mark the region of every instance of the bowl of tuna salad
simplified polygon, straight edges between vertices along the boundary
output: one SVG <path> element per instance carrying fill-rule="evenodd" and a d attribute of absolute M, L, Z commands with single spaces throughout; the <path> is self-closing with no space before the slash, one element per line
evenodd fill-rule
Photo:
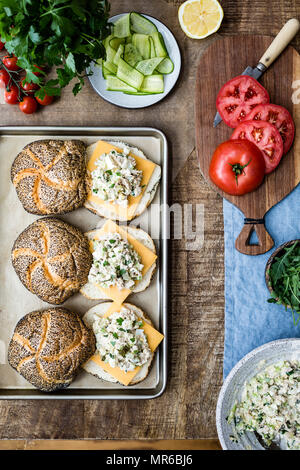
<path fill-rule="evenodd" d="M 261 450 L 265 449 L 280 450 L 300 450 L 300 338 L 289 338 L 270 342 L 253 350 L 237 363 L 225 380 L 219 395 L 216 412 L 216 421 L 219 439 L 223 450 Z"/>

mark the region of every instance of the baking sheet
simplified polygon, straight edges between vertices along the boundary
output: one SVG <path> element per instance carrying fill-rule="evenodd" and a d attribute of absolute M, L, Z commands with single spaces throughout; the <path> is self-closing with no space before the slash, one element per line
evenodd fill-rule
<path fill-rule="evenodd" d="M 166 354 L 166 339 L 161 349 L 156 353 L 151 370 L 146 379 L 139 384 L 128 387 L 99 380 L 82 370 L 68 389 L 48 394 L 39 392 L 11 367 L 7 362 L 7 348 L 17 321 L 28 312 L 49 307 L 47 303 L 39 299 L 24 287 L 13 268 L 10 259 L 12 246 L 16 238 L 25 228 L 39 217 L 26 212 L 17 197 L 15 189 L 10 180 L 10 168 L 15 157 L 26 144 L 42 138 L 79 139 L 90 145 L 100 139 L 121 140 L 139 148 L 153 161 L 159 165 L 166 164 L 166 152 L 164 136 L 155 130 L 142 131 L 142 129 L 116 129 L 112 136 L 113 129 L 91 129 L 87 133 L 84 128 L 62 128 L 54 129 L 40 128 L 40 134 L 35 127 L 34 133 L 28 129 L 19 135 L 10 134 L 3 129 L 0 138 L 0 287 L 0 398 L 16 397 L 41 398 L 150 398 L 162 393 L 166 379 L 166 360 L 159 355 L 164 351 Z M 166 335 L 166 303 L 162 297 L 162 270 L 161 236 L 162 234 L 161 217 L 151 218 L 152 227 L 148 227 L 156 245 L 159 260 L 158 269 L 150 285 L 145 291 L 138 294 L 131 294 L 126 300 L 142 308 L 151 318 L 156 328 Z M 102 224 L 106 221 L 84 208 L 59 217 L 86 232 Z M 83 315 L 87 310 L 99 302 L 86 299 L 79 292 L 66 301 L 63 306 Z M 152 204 L 159 204 L 166 201 L 161 198 L 167 194 L 161 183 Z M 146 229 L 149 214 L 145 213 L 131 223 Z M 165 165 L 162 172 L 162 180 L 166 169 Z"/>

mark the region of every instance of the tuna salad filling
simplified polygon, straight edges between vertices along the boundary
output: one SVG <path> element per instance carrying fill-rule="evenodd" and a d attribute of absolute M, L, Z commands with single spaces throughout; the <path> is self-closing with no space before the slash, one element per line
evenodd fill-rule
<path fill-rule="evenodd" d="M 256 431 L 268 446 L 273 442 L 275 442 L 284 448 L 292 450 L 300 450 L 300 361 L 287 361 L 285 360 L 268 367 L 262 372 L 253 377 L 249 382 L 244 385 L 241 401 L 236 403 L 227 419 L 228 423 L 233 423 L 238 435 L 242 434 L 246 431 Z"/>
<path fill-rule="evenodd" d="M 88 280 L 93 283 L 97 284 L 104 288 L 108 288 L 112 286 L 117 286 L 120 290 L 125 289 L 130 289 L 134 286 L 136 281 L 142 280 L 142 271 L 144 266 L 141 262 L 141 257 L 134 249 L 132 245 L 122 238 L 119 233 L 106 233 L 98 240 L 93 240 L 93 262 L 89 274 Z"/>
<path fill-rule="evenodd" d="M 106 362 L 113 368 L 118 367 L 125 371 L 133 371 L 135 368 L 143 365 L 151 358 L 152 354 L 148 344 L 147 338 L 142 328 L 143 324 L 142 320 L 138 318 L 134 311 L 129 308 L 122 307 L 121 312 L 114 312 L 106 318 L 100 318 L 94 321 L 93 328 L 96 338 L 96 345 L 102 361 Z"/>
<path fill-rule="evenodd" d="M 128 203 L 128 197 L 131 196 L 135 197 L 140 195 L 142 190 L 141 182 L 143 176 L 143 172 L 136 169 L 136 160 L 129 155 L 130 151 L 129 147 L 125 147 L 122 153 L 112 149 L 109 153 L 102 154 L 95 162 L 96 168 L 91 174 L 92 178 L 92 193 L 104 201 L 115 203 L 124 207 L 127 207 Z"/>

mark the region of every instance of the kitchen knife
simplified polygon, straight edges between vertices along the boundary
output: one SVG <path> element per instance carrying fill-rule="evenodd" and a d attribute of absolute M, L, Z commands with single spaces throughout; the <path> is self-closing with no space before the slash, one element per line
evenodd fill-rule
<path fill-rule="evenodd" d="M 248 75 L 256 79 L 258 79 L 276 59 L 287 46 L 297 33 L 299 30 L 300 24 L 298 19 L 294 18 L 287 21 L 287 22 L 279 32 L 270 45 L 259 61 L 256 67 L 247 66 L 242 75 Z M 213 126 L 216 127 L 222 120 L 222 119 L 218 112 L 217 112 L 214 119 Z"/>

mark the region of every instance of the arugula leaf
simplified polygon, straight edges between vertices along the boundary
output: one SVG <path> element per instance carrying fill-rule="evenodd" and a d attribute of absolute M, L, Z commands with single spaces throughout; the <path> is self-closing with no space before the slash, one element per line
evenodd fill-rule
<path fill-rule="evenodd" d="M 268 301 L 270 303 L 275 303 L 280 305 L 284 305 L 287 310 L 289 306 L 292 310 L 294 324 L 297 325 L 300 320 L 300 244 L 297 240 L 293 245 L 284 248 L 284 249 L 274 260 L 269 270 L 270 284 L 273 290 L 271 297 Z M 296 314 L 299 317 L 296 319 Z"/>
<path fill-rule="evenodd" d="M 58 95 L 63 87 L 69 84 L 74 77 L 78 81 L 73 87 L 73 93 L 77 94 L 84 84 L 84 77 L 87 76 L 86 70 L 91 64 L 101 58 L 105 58 L 105 49 L 101 41 L 111 33 L 111 27 L 108 22 L 109 12 L 109 4 L 107 0 L 40 0 L 0 0 L 0 35 L 6 43 L 6 48 L 9 53 L 14 53 L 18 58 L 18 65 L 26 70 L 26 81 L 40 84 L 41 88 L 37 93 L 37 97 L 47 94 Z M 55 67 L 57 75 L 56 84 L 51 81 L 45 82 L 43 76 L 36 77 L 34 65 Z"/>

